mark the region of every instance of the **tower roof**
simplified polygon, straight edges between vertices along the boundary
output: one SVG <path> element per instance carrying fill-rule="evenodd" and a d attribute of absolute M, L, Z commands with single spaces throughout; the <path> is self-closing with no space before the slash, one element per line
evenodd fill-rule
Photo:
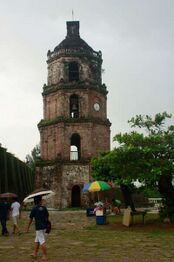
<path fill-rule="evenodd" d="M 89 52 L 93 52 L 93 50 L 81 37 L 80 39 L 79 30 L 79 25 L 80 25 L 79 21 L 68 21 L 67 23 L 66 21 L 67 29 L 67 33 L 66 37 L 59 45 L 55 47 L 54 52 L 57 52 L 62 49 L 73 49 L 81 51 Z"/>

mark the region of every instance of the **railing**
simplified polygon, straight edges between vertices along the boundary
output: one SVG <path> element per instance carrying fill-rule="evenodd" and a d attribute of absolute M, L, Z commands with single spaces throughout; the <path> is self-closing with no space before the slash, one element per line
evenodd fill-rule
<path fill-rule="evenodd" d="M 154 206 L 152 207 L 156 210 L 159 210 L 162 205 L 162 198 L 148 198 L 149 203 L 152 205 Z"/>
<path fill-rule="evenodd" d="M 148 198 L 149 203 L 156 204 L 161 204 L 162 200 L 162 198 Z"/>
<path fill-rule="evenodd" d="M 87 54 L 91 53 L 91 55 L 97 58 L 101 58 L 102 57 L 102 53 L 99 51 L 100 52 L 94 51 L 89 51 L 83 50 L 76 48 L 78 49 L 61 49 L 56 52 L 55 51 L 51 52 L 51 51 L 47 53 L 47 55 L 48 59 L 53 58 L 59 55 L 63 55 L 76 54 L 83 53 L 84 55 Z"/>

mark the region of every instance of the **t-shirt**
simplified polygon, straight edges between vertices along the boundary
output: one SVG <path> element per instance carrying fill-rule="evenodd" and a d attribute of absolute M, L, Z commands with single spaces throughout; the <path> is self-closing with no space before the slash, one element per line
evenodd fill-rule
<path fill-rule="evenodd" d="M 41 230 L 46 229 L 48 217 L 49 216 L 47 208 L 44 206 L 39 205 L 35 206 L 31 211 L 30 216 L 31 220 L 33 218 L 35 218 L 35 224 L 36 230 Z"/>
<path fill-rule="evenodd" d="M 12 213 L 12 217 L 20 215 L 19 214 L 20 206 L 19 202 L 16 201 L 12 203 L 11 207 Z"/>
<path fill-rule="evenodd" d="M 4 219 L 7 220 L 9 209 L 10 211 L 10 204 L 6 202 L 0 202 L 0 219 Z"/>

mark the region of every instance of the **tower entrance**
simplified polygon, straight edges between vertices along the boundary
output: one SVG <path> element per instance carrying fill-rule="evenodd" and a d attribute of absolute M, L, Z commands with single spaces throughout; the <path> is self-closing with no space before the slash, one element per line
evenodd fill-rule
<path fill-rule="evenodd" d="M 71 194 L 71 206 L 74 207 L 80 207 L 81 205 L 81 200 L 80 191 L 80 187 L 78 185 L 74 185 L 76 186 L 73 186 Z"/>

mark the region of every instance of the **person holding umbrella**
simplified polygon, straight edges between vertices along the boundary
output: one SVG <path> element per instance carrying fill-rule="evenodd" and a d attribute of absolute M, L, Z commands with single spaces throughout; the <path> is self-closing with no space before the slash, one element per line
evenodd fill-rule
<path fill-rule="evenodd" d="M 2 228 L 2 235 L 5 236 L 3 235 L 8 235 L 9 233 L 7 229 L 7 225 L 6 225 L 8 218 L 9 220 L 10 205 L 7 201 L 7 199 L 5 198 L 1 198 L 0 205 L 0 220 Z"/>
<path fill-rule="evenodd" d="M 43 254 L 42 260 L 48 260 L 47 250 L 46 246 L 45 237 L 44 233 L 45 233 L 46 228 L 49 215 L 48 211 L 46 207 L 42 205 L 42 196 L 40 195 L 37 196 L 35 196 L 34 199 L 35 207 L 33 207 L 30 214 L 30 218 L 26 232 L 29 232 L 30 225 L 32 224 L 33 218 L 35 218 L 35 224 L 36 232 L 35 243 L 34 252 L 30 255 L 34 258 L 36 258 L 39 250 L 40 245 L 41 246 Z"/>

